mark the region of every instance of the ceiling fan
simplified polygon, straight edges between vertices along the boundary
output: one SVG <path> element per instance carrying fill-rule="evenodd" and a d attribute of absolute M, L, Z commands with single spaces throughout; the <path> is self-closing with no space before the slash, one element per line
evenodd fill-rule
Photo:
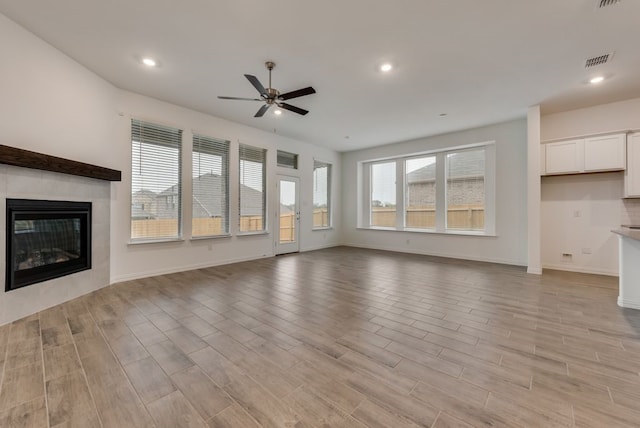
<path fill-rule="evenodd" d="M 266 103 L 257 112 L 253 117 L 262 117 L 270 107 L 274 104 L 283 109 L 291 111 L 301 115 L 305 115 L 309 112 L 304 109 L 282 102 L 283 101 L 316 93 L 314 87 L 308 87 L 288 92 L 282 94 L 277 90 L 271 87 L 271 72 L 275 66 L 274 62 L 269 61 L 264 64 L 269 71 L 269 85 L 266 89 L 255 76 L 247 74 L 244 75 L 260 94 L 261 98 L 243 98 L 222 96 L 218 96 L 219 99 L 255 101 L 261 101 Z"/>

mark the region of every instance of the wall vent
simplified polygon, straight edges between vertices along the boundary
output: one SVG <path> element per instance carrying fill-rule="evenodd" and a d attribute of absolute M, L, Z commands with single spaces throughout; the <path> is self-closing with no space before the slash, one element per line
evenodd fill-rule
<path fill-rule="evenodd" d="M 604 64 L 611 60 L 613 56 L 613 53 L 607 53 L 607 54 L 596 56 L 597 57 L 588 58 L 585 63 L 585 68 L 590 68 Z"/>
<path fill-rule="evenodd" d="M 599 8 L 603 8 L 608 6 L 612 6 L 617 4 L 621 2 L 623 0 L 598 0 L 599 6 Z"/>

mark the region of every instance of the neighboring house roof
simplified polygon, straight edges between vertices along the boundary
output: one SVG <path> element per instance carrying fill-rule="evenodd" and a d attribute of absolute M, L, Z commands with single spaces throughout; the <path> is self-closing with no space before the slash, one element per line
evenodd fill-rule
<path fill-rule="evenodd" d="M 456 153 L 452 154 L 449 160 L 449 176 L 453 179 L 458 179 L 476 177 L 484 175 L 485 167 L 485 163 L 484 154 L 480 151 L 467 151 L 469 152 Z M 408 184 L 415 183 L 433 181 L 435 180 L 435 174 L 436 162 L 416 170 L 408 174 L 407 180 Z M 459 155 L 463 153 L 464 157 Z"/>
<path fill-rule="evenodd" d="M 193 178 L 193 200 L 192 211 L 195 218 L 213 217 L 222 217 L 222 210 L 225 204 L 224 200 L 208 198 L 213 189 L 213 194 L 226 194 L 223 190 L 223 179 L 218 175 L 209 173 Z M 177 194 L 177 185 L 173 185 L 158 193 L 143 189 L 134 193 L 133 199 L 142 202 L 151 199 L 155 200 L 154 206 L 142 208 L 134 206 L 132 210 L 132 217 L 138 219 L 174 217 L 175 212 L 173 207 L 167 207 L 164 201 L 157 201 Z M 243 203 L 240 208 L 242 216 L 261 216 L 263 212 L 263 193 L 250 187 L 240 184 L 240 192 Z M 280 204 L 280 214 L 289 214 L 293 212 L 291 208 Z"/>
<path fill-rule="evenodd" d="M 221 217 L 223 208 L 226 205 L 224 200 L 206 197 L 211 193 L 224 195 L 222 176 L 209 173 L 193 178 L 193 203 L 192 208 L 194 216 L 199 218 L 206 217 Z M 164 201 L 160 202 L 158 200 L 164 199 L 178 194 L 177 184 L 169 187 L 157 194 L 151 191 L 144 189 L 139 191 L 134 194 L 134 200 L 139 200 L 151 197 L 156 200 L 155 206 L 151 207 L 156 217 L 171 217 L 175 216 L 173 207 L 166 207 Z M 240 192 L 243 203 L 241 207 L 241 216 L 260 216 L 263 212 L 263 196 L 262 192 L 241 184 L 240 187 Z M 154 214 L 149 216 L 140 218 L 154 218 Z M 139 210 L 142 217 L 144 210 Z M 133 209 L 131 215 L 137 214 Z"/>

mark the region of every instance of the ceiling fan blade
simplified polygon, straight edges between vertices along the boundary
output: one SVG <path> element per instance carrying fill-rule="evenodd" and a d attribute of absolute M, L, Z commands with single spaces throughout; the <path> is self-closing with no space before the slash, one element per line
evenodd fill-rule
<path fill-rule="evenodd" d="M 234 97 L 222 96 L 218 96 L 219 99 L 233 100 L 237 100 L 256 101 L 264 101 L 263 99 L 245 98 Z"/>
<path fill-rule="evenodd" d="M 257 89 L 261 96 L 266 97 L 267 97 L 267 93 L 264 87 L 256 77 L 252 75 L 245 74 L 244 76 L 248 79 L 253 86 Z"/>
<path fill-rule="evenodd" d="M 280 108 L 288 110 L 296 113 L 301 115 L 305 115 L 309 112 L 308 111 L 298 107 L 285 103 L 277 103 Z"/>
<path fill-rule="evenodd" d="M 280 100 L 286 100 L 299 97 L 316 93 L 315 89 L 312 87 L 308 87 L 293 91 L 292 91 L 282 94 L 277 97 Z"/>
<path fill-rule="evenodd" d="M 255 117 L 262 117 L 269 108 L 270 108 L 271 104 L 266 104 L 262 106 L 254 116 Z"/>

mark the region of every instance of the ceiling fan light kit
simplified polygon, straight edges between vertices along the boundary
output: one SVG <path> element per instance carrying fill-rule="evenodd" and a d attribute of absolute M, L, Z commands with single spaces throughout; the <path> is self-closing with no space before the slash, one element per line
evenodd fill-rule
<path fill-rule="evenodd" d="M 272 88 L 271 79 L 271 72 L 275 67 L 275 63 L 271 61 L 266 61 L 265 66 L 269 72 L 269 84 L 266 89 L 256 77 L 248 74 L 244 75 L 259 93 L 261 98 L 242 98 L 236 97 L 218 96 L 219 99 L 253 101 L 260 101 L 265 103 L 257 112 L 253 117 L 262 117 L 273 104 L 280 108 L 286 110 L 302 115 L 306 115 L 309 111 L 281 101 L 283 101 L 308 95 L 316 93 L 314 87 L 308 87 L 288 92 L 281 94 L 277 89 Z"/>

